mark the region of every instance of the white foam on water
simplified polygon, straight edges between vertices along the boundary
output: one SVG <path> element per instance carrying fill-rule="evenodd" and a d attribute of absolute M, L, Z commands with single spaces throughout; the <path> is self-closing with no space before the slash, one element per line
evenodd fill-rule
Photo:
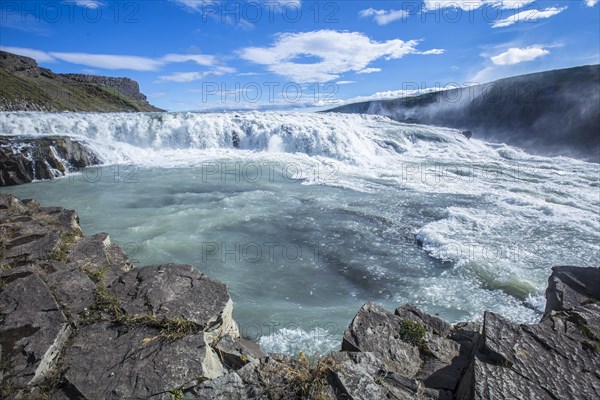
<path fill-rule="evenodd" d="M 339 334 L 333 334 L 322 328 L 316 328 L 308 331 L 300 328 L 283 328 L 267 336 L 263 336 L 259 339 L 259 343 L 264 351 L 268 352 L 285 354 L 294 356 L 302 352 L 310 356 L 317 354 L 325 354 L 332 351 L 340 349 L 340 341 Z"/>

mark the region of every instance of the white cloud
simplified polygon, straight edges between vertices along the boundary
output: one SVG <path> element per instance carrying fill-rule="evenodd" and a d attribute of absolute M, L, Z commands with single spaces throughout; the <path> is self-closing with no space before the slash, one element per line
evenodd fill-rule
<path fill-rule="evenodd" d="M 427 10 L 435 10 L 447 8 L 458 8 L 464 10 L 473 10 L 478 8 L 482 6 L 484 2 L 481 0 L 424 0 L 425 8 Z"/>
<path fill-rule="evenodd" d="M 378 10 L 371 8 L 360 10 L 359 15 L 362 17 L 373 17 L 373 20 L 379 25 L 386 25 L 392 22 L 403 18 L 408 16 L 408 12 L 404 10 L 396 10 L 392 9 L 388 10 Z"/>
<path fill-rule="evenodd" d="M 189 82 L 202 79 L 211 74 L 208 72 L 180 72 L 174 73 L 169 75 L 159 76 L 159 82 L 167 81 L 180 83 Z"/>
<path fill-rule="evenodd" d="M 447 8 L 461 9 L 465 11 L 470 11 L 475 10 L 484 6 L 489 6 L 501 9 L 515 9 L 520 8 L 528 4 L 532 3 L 537 0 L 424 0 L 426 11 L 437 10 Z"/>
<path fill-rule="evenodd" d="M 0 46 L 0 50 L 4 51 L 23 56 L 32 58 L 39 62 L 47 62 L 45 63 L 53 62 L 57 62 L 57 60 L 46 52 L 33 49 L 17 47 L 7 46 Z"/>
<path fill-rule="evenodd" d="M 493 63 L 497 65 L 511 65 L 534 60 L 534 59 L 550 54 L 550 51 L 539 46 L 530 46 L 526 48 L 510 48 L 506 51 L 498 55 L 494 56 L 490 58 Z"/>
<path fill-rule="evenodd" d="M 366 68 L 361 70 L 360 70 L 355 73 L 360 74 L 369 74 L 383 71 L 379 68 Z"/>
<path fill-rule="evenodd" d="M 56 52 L 49 52 L 26 48 L 6 46 L 0 46 L 1 50 L 33 58 L 40 62 L 54 62 L 61 61 L 96 68 L 115 70 L 119 69 L 141 71 L 156 71 L 167 64 L 174 63 L 193 62 L 199 65 L 206 66 L 215 66 L 218 62 L 214 56 L 201 54 L 168 54 L 160 58 L 153 58 L 129 55 L 92 54 L 88 53 Z M 228 67 L 220 66 L 216 68 L 222 71 L 226 71 Z"/>
<path fill-rule="evenodd" d="M 269 47 L 253 47 L 242 49 L 240 53 L 241 58 L 259 64 L 267 66 L 268 70 L 279 75 L 288 77 L 299 83 L 316 82 L 326 82 L 339 78 L 340 74 L 351 71 L 364 71 L 372 61 L 382 58 L 388 60 L 399 59 L 409 54 L 418 54 L 416 47 L 420 42 L 416 40 L 404 41 L 399 39 L 377 42 L 358 32 L 344 32 L 329 30 L 320 30 L 311 32 L 278 34 L 273 45 Z M 317 62 L 311 63 L 296 62 L 295 58 L 307 56 L 321 59 Z"/>
<path fill-rule="evenodd" d="M 167 63 L 176 62 L 174 63 L 192 61 L 200 65 L 207 66 L 212 66 L 215 62 L 215 57 L 210 55 L 194 54 L 166 54 L 161 60 Z"/>
<path fill-rule="evenodd" d="M 92 9 L 96 9 L 101 7 L 105 4 L 97 0 L 70 0 L 66 2 L 68 3 L 75 4 L 75 5 L 86 8 Z"/>
<path fill-rule="evenodd" d="M 190 12 L 200 12 L 204 11 L 214 16 L 215 12 L 218 13 L 222 11 L 224 14 L 227 9 L 223 5 L 224 1 L 220 0 L 170 0 L 173 2 L 181 6 L 186 10 Z M 280 12 L 287 8 L 301 8 L 302 0 L 268 0 L 258 1 L 254 0 L 254 6 L 260 6 L 263 13 L 267 14 L 274 11 Z M 245 7 L 240 3 L 239 8 Z M 230 10 L 235 10 L 232 5 Z"/>
<path fill-rule="evenodd" d="M 209 71 L 183 72 L 179 72 L 167 75 L 160 76 L 157 82 L 174 82 L 181 83 L 190 82 L 203 79 L 209 76 L 219 76 L 230 73 L 234 73 L 235 69 L 228 67 L 218 67 L 213 70 Z"/>
<path fill-rule="evenodd" d="M 418 54 L 425 55 L 439 55 L 445 53 L 445 49 L 432 49 L 430 50 L 418 52 Z"/>
<path fill-rule="evenodd" d="M 338 85 L 346 85 L 356 83 L 356 81 L 342 80 L 335 83 Z"/>
<path fill-rule="evenodd" d="M 367 101 L 393 99 L 417 96 L 428 93 L 449 90 L 461 87 L 461 86 L 450 84 L 445 86 L 440 85 L 428 88 L 410 89 L 394 90 L 374 93 L 370 95 L 354 97 L 346 100 L 341 100 L 338 105 L 348 104 Z"/>
<path fill-rule="evenodd" d="M 586 6 L 591 7 L 592 7 L 598 3 L 600 1 L 598 0 L 585 0 L 585 2 Z"/>
<path fill-rule="evenodd" d="M 536 21 L 540 19 L 550 18 L 551 17 L 558 14 L 567 9 L 566 5 L 565 7 L 560 8 L 554 7 L 547 8 L 543 10 L 539 11 L 535 10 L 529 10 L 523 11 L 516 13 L 509 17 L 495 21 L 492 25 L 493 28 L 506 27 L 514 24 L 520 21 Z"/>
<path fill-rule="evenodd" d="M 214 0 L 171 0 L 175 3 L 178 4 L 183 7 L 187 10 L 192 12 L 196 12 L 202 10 L 202 9 L 205 5 L 218 3 Z"/>
<path fill-rule="evenodd" d="M 164 63 L 161 61 L 149 58 L 136 56 L 81 53 L 49 52 L 48 54 L 57 59 L 75 64 L 88 66 L 96 68 L 108 69 L 112 70 L 123 69 L 139 71 L 154 71 L 159 69 Z"/>

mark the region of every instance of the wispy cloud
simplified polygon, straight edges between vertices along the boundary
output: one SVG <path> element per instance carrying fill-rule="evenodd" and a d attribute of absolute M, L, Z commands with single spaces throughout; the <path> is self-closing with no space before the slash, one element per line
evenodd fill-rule
<path fill-rule="evenodd" d="M 586 6 L 591 7 L 595 6 L 599 1 L 600 0 L 585 0 L 585 2 Z"/>
<path fill-rule="evenodd" d="M 375 22 L 379 25 L 386 25 L 392 22 L 403 18 L 408 16 L 408 12 L 404 10 L 397 10 L 393 9 L 385 10 L 382 9 L 378 10 L 373 8 L 370 8 L 359 11 L 359 15 L 362 17 L 372 17 Z"/>
<path fill-rule="evenodd" d="M 410 54 L 418 54 L 418 40 L 405 41 L 398 39 L 389 40 L 384 42 L 374 41 L 362 33 L 356 32 L 345 32 L 330 30 L 321 30 L 312 32 L 292 33 L 285 33 L 277 35 L 275 42 L 269 47 L 250 47 L 239 51 L 242 59 L 266 66 L 269 71 L 290 78 L 299 83 L 316 82 L 327 82 L 339 78 L 340 74 L 351 71 L 359 72 L 365 70 L 371 62 L 381 58 L 388 60 L 399 59 Z M 296 58 L 309 56 L 320 60 L 313 63 L 299 63 Z"/>
<path fill-rule="evenodd" d="M 176 63 L 183 62 L 192 61 L 200 65 L 207 66 L 214 65 L 215 61 L 215 57 L 211 55 L 195 54 L 168 54 L 163 57 L 160 60 L 167 63 Z"/>
<path fill-rule="evenodd" d="M 518 12 L 506 18 L 495 21 L 491 24 L 493 28 L 506 27 L 514 24 L 518 22 L 531 21 L 536 21 L 540 19 L 544 19 L 549 18 L 562 12 L 568 8 L 566 6 L 560 8 L 554 7 L 550 7 L 540 11 L 534 10 L 529 10 Z"/>
<path fill-rule="evenodd" d="M 420 51 L 415 54 L 428 55 L 439 55 L 445 53 L 445 49 L 429 49 L 431 50 L 424 51 Z"/>
<path fill-rule="evenodd" d="M 493 63 L 497 65 L 511 65 L 534 60 L 534 59 L 550 54 L 550 51 L 541 47 L 541 46 L 536 45 L 523 48 L 510 48 L 506 51 L 490 58 Z"/>
<path fill-rule="evenodd" d="M 232 7 L 225 9 L 224 6 L 225 1 L 221 0 L 170 0 L 174 3 L 182 7 L 189 12 L 204 12 L 212 14 L 224 12 L 226 10 L 232 10 L 236 9 Z M 253 2 L 255 6 L 263 7 L 264 8 L 263 12 L 275 11 L 280 12 L 287 8 L 299 8 L 303 5 L 301 0 L 255 0 Z M 238 6 L 243 7 L 243 3 Z"/>
<path fill-rule="evenodd" d="M 198 12 L 208 5 L 217 4 L 219 0 L 171 0 L 172 2 L 177 4 L 181 6 L 188 11 L 193 12 Z"/>
<path fill-rule="evenodd" d="M 370 95 L 354 97 L 346 100 L 340 100 L 337 105 L 349 104 L 358 102 L 378 100 L 383 100 L 400 98 L 411 97 L 433 92 L 449 90 L 461 87 L 461 86 L 451 84 L 444 86 L 437 86 L 425 88 L 393 90 L 374 93 Z"/>
<path fill-rule="evenodd" d="M 368 74 L 380 72 L 383 71 L 379 68 L 367 68 L 360 70 L 355 73 L 359 74 Z"/>
<path fill-rule="evenodd" d="M 4 51 L 23 56 L 32 58 L 39 62 L 47 62 L 45 63 L 57 62 L 58 60 L 46 52 L 33 49 L 17 47 L 9 46 L 0 46 L 0 50 Z"/>
<path fill-rule="evenodd" d="M 439 10 L 448 8 L 459 9 L 466 11 L 473 11 L 482 7 L 491 7 L 503 10 L 514 10 L 518 12 L 508 17 L 496 20 L 492 23 L 492 27 L 497 28 L 510 26 L 520 21 L 535 21 L 542 19 L 549 18 L 564 11 L 568 7 L 549 7 L 541 10 L 536 7 L 524 7 L 535 2 L 537 0 L 424 0 L 425 11 Z M 600 0 L 584 0 L 588 6 L 592 6 Z"/>
<path fill-rule="evenodd" d="M 73 52 L 61 52 L 43 51 L 34 49 L 8 46 L 0 46 L 2 50 L 36 59 L 39 62 L 53 62 L 62 61 L 94 68 L 113 70 L 154 71 L 158 71 L 167 64 L 176 63 L 192 62 L 198 65 L 212 67 L 217 66 L 218 61 L 213 55 L 195 54 L 168 54 L 159 58 L 153 58 L 130 55 L 97 54 Z M 218 66 L 219 70 L 226 71 L 228 67 Z"/>
<path fill-rule="evenodd" d="M 208 72 L 178 72 L 168 75 L 160 76 L 158 80 L 160 82 L 175 82 L 180 83 L 191 82 L 196 80 L 200 80 L 211 74 Z"/>
<path fill-rule="evenodd" d="M 64 3 L 70 4 L 74 4 L 81 7 L 92 9 L 96 9 L 101 7 L 105 5 L 103 2 L 96 0 L 69 0 Z"/>
<path fill-rule="evenodd" d="M 338 85 L 346 85 L 356 83 L 356 81 L 344 80 L 342 80 L 335 83 Z"/>
<path fill-rule="evenodd" d="M 165 63 L 161 61 L 144 57 L 125 55 L 115 55 L 101 54 L 79 53 L 55 52 L 48 52 L 49 55 L 59 60 L 75 64 L 104 69 L 115 70 L 123 69 L 127 70 L 144 71 L 156 71 Z"/>
<path fill-rule="evenodd" d="M 427 10 L 435 10 L 448 8 L 461 9 L 467 11 L 471 11 L 485 6 L 508 10 L 509 9 L 516 9 L 521 8 L 528 4 L 532 3 L 537 0 L 424 0 L 425 8 Z"/>
<path fill-rule="evenodd" d="M 219 76 L 236 72 L 235 68 L 225 67 L 218 67 L 214 69 L 207 71 L 183 72 L 179 72 L 167 75 L 160 76 L 157 82 L 170 82 L 183 83 L 201 80 L 209 76 Z"/>

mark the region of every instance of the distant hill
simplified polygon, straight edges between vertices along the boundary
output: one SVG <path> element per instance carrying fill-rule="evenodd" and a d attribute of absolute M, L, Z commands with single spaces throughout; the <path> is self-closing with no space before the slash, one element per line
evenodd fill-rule
<path fill-rule="evenodd" d="M 0 50 L 0 111 L 83 111 L 106 112 L 119 112 L 164 111 L 148 103 L 145 96 L 140 93 L 138 83 L 128 78 L 114 78 L 99 76 L 75 74 L 55 74 L 51 70 L 39 67 L 34 59 L 5 52 Z"/>
<path fill-rule="evenodd" d="M 600 65 L 591 65 L 517 76 L 471 87 L 434 92 L 413 97 L 404 97 L 399 99 L 370 101 L 345 105 L 327 111 L 330 112 L 378 114 L 388 116 L 399 121 L 443 126 L 472 131 L 474 138 L 498 141 L 521 147 L 535 154 L 570 156 L 600 163 Z"/>

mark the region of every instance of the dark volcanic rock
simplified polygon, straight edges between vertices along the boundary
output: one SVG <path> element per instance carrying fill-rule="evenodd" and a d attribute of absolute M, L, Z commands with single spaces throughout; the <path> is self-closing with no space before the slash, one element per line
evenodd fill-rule
<path fill-rule="evenodd" d="M 232 318 L 233 304 L 224 284 L 210 279 L 201 273 L 191 265 L 179 265 L 169 264 L 135 269 L 121 276 L 110 288 L 110 292 L 122 299 L 122 307 L 129 314 L 145 314 L 150 313 L 159 317 L 163 317 L 172 319 L 182 317 L 197 324 L 205 333 L 210 343 L 225 335 L 240 336 L 237 325 Z"/>
<path fill-rule="evenodd" d="M 64 363 L 66 371 L 64 376 L 67 383 L 67 391 L 80 393 L 83 398 L 93 400 L 135 398 L 151 398 L 171 400 L 170 390 L 177 389 L 186 390 L 198 384 L 204 378 L 215 378 L 223 372 L 218 359 L 210 347 L 206 344 L 202 333 L 171 341 L 159 338 L 159 332 L 151 328 L 141 327 L 130 330 L 117 326 L 112 326 L 110 322 L 104 322 L 79 329 L 72 343 L 66 351 Z"/>
<path fill-rule="evenodd" d="M 542 321 L 534 325 L 517 325 L 491 312 L 485 313 L 481 348 L 473 360 L 472 369 L 462 382 L 459 399 L 511 399 L 516 398 L 539 399 L 600 399 L 600 305 L 596 300 L 599 294 L 600 268 L 555 267 L 549 280 L 548 297 L 549 302 Z"/>
<path fill-rule="evenodd" d="M 358 313 L 344 334 L 342 350 L 356 352 L 361 356 L 352 356 L 352 360 L 359 365 L 351 368 L 354 374 L 360 373 L 370 375 L 373 380 L 379 382 L 388 392 L 403 399 L 407 392 L 416 397 L 421 396 L 438 399 L 452 398 L 462 376 L 470 364 L 477 340 L 476 332 L 464 333 L 464 326 L 460 325 L 454 327 L 438 318 L 429 315 L 410 305 L 398 308 L 394 315 L 371 303 L 367 303 Z M 345 369 L 337 373 L 339 382 L 346 386 L 343 377 Z M 359 381 L 366 389 L 364 375 Z M 364 354 L 370 354 L 369 358 L 364 358 Z M 359 378 L 355 376 L 350 382 Z"/>
<path fill-rule="evenodd" d="M 344 333 L 342 347 L 342 351 L 375 352 L 386 365 L 389 370 L 404 376 L 413 377 L 417 375 L 423 362 L 417 347 L 404 341 L 400 335 L 401 318 L 390 313 L 374 303 L 367 303 L 362 307 L 354 318 L 349 327 Z"/>
<path fill-rule="evenodd" d="M 269 356 L 251 362 L 236 372 L 247 387 L 248 399 L 302 399 L 300 398 L 331 400 L 336 399 L 336 392 L 329 382 L 330 377 L 326 369 L 318 373 L 306 363 L 290 357 L 278 354 L 269 354 Z"/>
<path fill-rule="evenodd" d="M 598 268 L 557 267 L 553 267 L 553 273 L 549 279 L 548 286 L 546 293 L 546 313 L 553 311 L 567 311 L 591 302 L 600 302 L 600 279 L 598 276 Z"/>
<path fill-rule="evenodd" d="M 193 390 L 194 398 L 200 400 L 243 400 L 253 398 L 248 395 L 248 388 L 237 373 L 233 372 L 210 381 L 205 382 Z"/>
<path fill-rule="evenodd" d="M 262 350 L 258 344 L 242 338 L 235 338 L 231 336 L 223 336 L 214 347 L 225 366 L 231 369 L 237 369 L 241 368 L 248 363 L 267 356 Z"/>
<path fill-rule="evenodd" d="M 33 395 L 41 398 L 118 399 L 129 397 L 171 399 L 170 391 L 191 389 L 206 379 L 216 378 L 226 373 L 219 357 L 211 346 L 216 339 L 231 334 L 237 337 L 237 326 L 231 317 L 232 303 L 224 284 L 210 280 L 191 266 L 171 265 L 146 267 L 131 271 L 131 262 L 118 246 L 111 244 L 107 233 L 83 237 L 76 212 L 54 207 L 41 207 L 36 201 L 20 201 L 12 196 L 0 195 L 0 397 L 20 399 Z M 109 288 L 111 284 L 120 297 L 112 295 Z"/>
<path fill-rule="evenodd" d="M 18 269 L 1 275 L 5 285 L 0 292 L 0 346 L 1 350 L 0 369 L 2 373 L 3 385 L 21 388 L 30 385 L 34 385 L 42 382 L 54 365 L 58 356 L 70 334 L 70 328 L 65 317 L 48 288 L 40 277 L 30 272 Z"/>
<path fill-rule="evenodd" d="M 32 138 L 9 136 L 0 136 L 0 186 L 16 185 L 30 182 L 34 180 L 53 179 L 69 172 L 74 172 L 86 167 L 99 164 L 100 160 L 97 155 L 80 143 L 67 137 L 57 136 L 51 136 Z"/>
<path fill-rule="evenodd" d="M 133 267 L 128 257 L 118 245 L 111 243 L 110 236 L 106 233 L 100 233 L 95 235 L 81 238 L 68 248 L 66 256 L 71 267 L 82 270 L 89 274 L 99 276 L 101 283 L 108 285 L 112 283 L 116 280 L 125 272 L 130 271 Z"/>

